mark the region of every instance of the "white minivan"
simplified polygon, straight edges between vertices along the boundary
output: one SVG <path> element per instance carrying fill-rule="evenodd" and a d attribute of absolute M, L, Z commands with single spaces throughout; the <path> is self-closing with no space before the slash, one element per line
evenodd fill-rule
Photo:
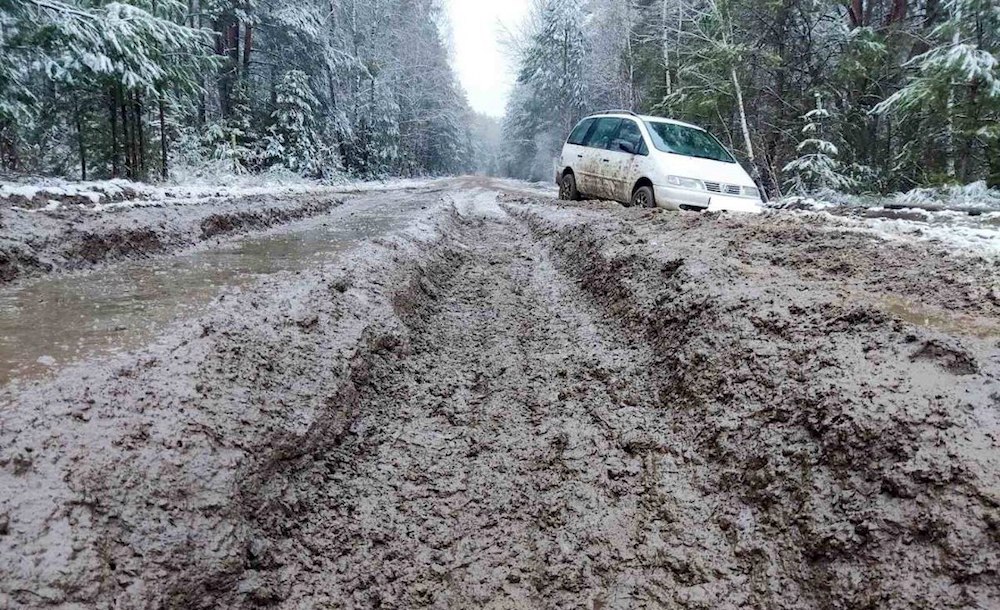
<path fill-rule="evenodd" d="M 669 119 L 639 115 L 625 111 L 611 111 L 586 117 L 575 127 L 564 146 L 557 168 L 556 181 L 560 189 L 560 199 L 577 200 L 585 197 L 615 200 L 631 206 L 658 207 L 675 210 L 720 210 L 756 212 L 761 210 L 761 195 L 755 183 L 734 157 L 716 138 L 700 127 Z"/>

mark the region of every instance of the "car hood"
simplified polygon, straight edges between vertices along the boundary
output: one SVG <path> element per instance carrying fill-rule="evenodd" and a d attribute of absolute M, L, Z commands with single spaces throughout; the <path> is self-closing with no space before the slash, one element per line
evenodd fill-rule
<path fill-rule="evenodd" d="M 664 175 L 673 175 L 688 178 L 694 178 L 699 180 L 754 187 L 754 182 L 739 163 L 728 163 L 707 159 L 698 158 L 657 151 L 656 157 Z"/>

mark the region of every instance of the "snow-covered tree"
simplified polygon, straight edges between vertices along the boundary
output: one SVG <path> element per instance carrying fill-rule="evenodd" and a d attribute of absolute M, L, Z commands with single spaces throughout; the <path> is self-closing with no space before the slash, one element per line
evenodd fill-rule
<path fill-rule="evenodd" d="M 40 134 L 64 120 L 75 129 L 58 129 L 63 135 L 75 132 L 81 175 L 87 176 L 87 150 L 99 139 L 87 133 L 98 98 L 108 95 L 106 115 L 111 123 L 101 130 L 111 132 L 107 140 L 110 171 L 116 176 L 121 166 L 130 176 L 141 177 L 147 174 L 147 161 L 153 157 L 148 135 L 147 111 L 156 105 L 162 108 L 169 93 L 196 88 L 196 76 L 207 64 L 203 48 L 209 41 L 208 33 L 180 24 L 188 7 L 176 0 L 121 2 L 69 2 L 58 0 L 0 0 L 0 21 L 13 36 L 0 41 L 0 104 L 6 115 L 20 97 L 22 112 L 30 111 L 39 122 L 28 121 L 29 128 Z M 25 96 L 25 89 L 43 79 L 49 86 L 40 90 L 49 96 Z M 165 150 L 164 119 L 161 113 L 160 130 L 161 147 Z M 21 73 L 17 81 L 11 77 L 13 67 Z M 54 111 L 55 115 L 39 114 L 42 109 Z"/>
<path fill-rule="evenodd" d="M 523 168 L 518 168 L 519 175 L 536 180 L 548 177 L 561 144 L 574 124 L 590 106 L 586 89 L 586 51 L 584 30 L 587 26 L 588 17 L 580 0 L 545 0 L 537 9 L 535 30 L 529 32 L 523 51 L 517 82 L 517 93 L 512 99 L 511 110 L 517 115 L 505 124 L 505 140 L 507 147 L 504 156 Z"/>
<path fill-rule="evenodd" d="M 719 114 L 725 109 L 734 115 L 743 151 L 753 170 L 757 171 L 755 150 L 745 94 L 746 60 L 751 53 L 751 48 L 742 37 L 740 30 L 742 4 L 736 0 L 705 0 L 701 2 L 681 2 L 676 35 L 681 43 L 677 85 L 658 107 L 668 112 L 671 108 L 696 107 L 700 114 Z"/>
<path fill-rule="evenodd" d="M 947 179 L 972 179 L 973 154 L 996 149 L 996 142 L 1000 137 L 1000 53 L 1000 9 L 995 0 L 948 0 L 945 4 L 948 18 L 931 31 L 931 48 L 905 64 L 913 73 L 906 85 L 888 97 L 872 110 L 873 114 L 893 117 L 902 122 L 917 123 L 927 138 L 943 149 L 943 167 L 937 168 Z M 917 150 L 903 148 L 901 162 L 919 165 L 928 161 Z"/>
<path fill-rule="evenodd" d="M 799 156 L 784 167 L 783 172 L 787 175 L 786 184 L 790 192 L 801 195 L 807 195 L 825 191 L 843 191 L 854 187 L 853 180 L 845 175 L 838 159 L 839 151 L 836 145 L 829 140 L 826 125 L 830 119 L 830 113 L 823 105 L 821 94 L 816 93 L 815 98 L 815 107 L 802 117 L 805 124 L 802 130 L 804 138 L 797 147 Z"/>
<path fill-rule="evenodd" d="M 211 158 L 222 163 L 224 168 L 230 169 L 233 173 L 242 174 L 257 170 L 266 160 L 260 135 L 256 129 L 249 88 L 245 83 L 238 83 L 231 93 L 229 115 L 210 125 L 205 134 L 204 144 L 209 149 Z"/>
<path fill-rule="evenodd" d="M 170 157 L 185 163 L 215 157 L 240 171 L 256 171 L 271 163 L 260 158 L 265 135 L 273 157 L 290 146 L 297 157 L 280 162 L 309 173 L 336 163 L 336 149 L 346 169 L 363 176 L 456 172 L 469 163 L 469 110 L 450 66 L 439 0 L 304 0 L 292 3 L 239 0 L 0 0 L 0 157 L 5 167 L 45 173 L 66 173 L 77 156 L 82 175 L 147 177 L 166 172 Z M 290 104 L 278 100 L 286 74 L 293 69 L 307 75 L 313 97 L 311 127 L 318 158 L 308 158 L 310 146 L 287 133 Z M 183 139 L 188 149 L 171 156 L 170 139 Z"/>
<path fill-rule="evenodd" d="M 278 165 L 300 174 L 310 176 L 321 176 L 323 163 L 322 144 L 317 129 L 315 110 L 320 104 L 310 88 L 308 75 L 298 69 L 287 72 L 276 88 L 276 108 L 271 116 L 271 125 L 265 141 L 264 157 L 267 164 L 271 166 Z"/>

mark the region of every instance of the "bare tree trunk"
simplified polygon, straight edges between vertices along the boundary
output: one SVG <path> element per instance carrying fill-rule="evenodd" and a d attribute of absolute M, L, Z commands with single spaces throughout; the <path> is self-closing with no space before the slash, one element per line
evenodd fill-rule
<path fill-rule="evenodd" d="M 14 172 L 18 169 L 19 161 L 17 150 L 16 132 L 13 123 L 9 120 L 0 120 L 0 167 Z"/>
<path fill-rule="evenodd" d="M 946 155 L 946 169 L 948 177 L 954 179 L 956 176 L 956 163 L 957 137 L 954 123 L 955 101 L 954 89 L 949 86 L 947 102 L 946 117 L 947 146 Z M 956 24 L 960 23 L 962 17 L 961 12 L 961 3 L 956 3 L 955 5 L 953 18 Z M 959 45 L 961 41 L 961 31 L 956 27 L 952 42 L 953 46 Z"/>
<path fill-rule="evenodd" d="M 863 0 L 851 0 L 848 13 L 851 29 L 861 27 L 865 24 L 865 12 Z"/>
<path fill-rule="evenodd" d="M 1000 142 L 994 140 L 992 145 L 988 145 L 987 150 L 987 183 L 990 188 L 1000 188 Z"/>
<path fill-rule="evenodd" d="M 158 111 L 160 138 L 161 168 L 161 178 L 166 181 L 169 177 L 168 158 L 168 145 L 166 132 L 165 113 L 165 103 L 161 92 L 158 102 Z"/>
<path fill-rule="evenodd" d="M 124 172 L 127 178 L 134 179 L 134 158 L 132 136 L 130 129 L 126 98 L 119 83 L 117 90 L 116 102 L 120 113 L 121 125 L 121 133 L 123 146 Z"/>
<path fill-rule="evenodd" d="M 754 151 L 745 108 L 742 89 L 735 67 L 731 69 L 731 78 L 734 86 L 737 104 L 740 118 L 741 128 L 748 158 L 754 172 L 758 173 L 756 165 Z"/>
<path fill-rule="evenodd" d="M 231 114 L 232 108 L 231 98 L 234 84 L 239 72 L 239 52 L 240 26 L 233 16 L 227 15 L 216 20 L 214 28 L 217 34 L 216 54 L 226 59 L 220 69 L 219 84 L 220 110 L 224 118 Z"/>
<path fill-rule="evenodd" d="M 253 28 L 252 24 L 248 22 L 244 26 L 243 54 L 242 59 L 243 66 L 242 73 L 242 78 L 246 79 L 249 75 L 251 59 L 251 54 L 253 46 Z"/>
<path fill-rule="evenodd" d="M 669 35 L 670 33 L 670 27 L 668 23 L 669 13 L 669 6 L 672 0 L 662 0 L 661 9 L 662 33 L 662 59 L 663 59 L 666 94 L 669 95 L 673 92 L 673 86 L 671 70 L 670 45 Z"/>
<path fill-rule="evenodd" d="M 79 102 L 74 103 L 75 125 L 77 133 L 77 140 L 81 171 L 81 181 L 87 181 L 87 161 L 82 118 Z"/>
<path fill-rule="evenodd" d="M 108 107 L 110 111 L 110 120 L 112 144 L 112 177 L 116 178 L 120 177 L 121 173 L 119 158 L 119 141 L 117 112 L 116 95 L 113 86 L 108 97 Z"/>
<path fill-rule="evenodd" d="M 239 75 L 240 59 L 240 22 L 234 18 L 228 29 L 227 36 L 227 44 L 228 58 L 231 71 L 231 76 L 238 80 Z"/>
<path fill-rule="evenodd" d="M 627 94 L 628 110 L 637 110 L 638 105 L 637 100 L 638 96 L 635 84 L 635 61 L 633 45 L 633 13 L 632 0 L 626 0 L 626 50 L 628 87 Z"/>
<path fill-rule="evenodd" d="M 891 25 L 903 21 L 906 17 L 908 12 L 909 4 L 908 0 L 893 0 L 893 7 L 887 19 L 887 25 Z"/>
<path fill-rule="evenodd" d="M 145 150 L 146 146 L 143 119 L 143 107 L 140 93 L 136 92 L 133 98 L 133 110 L 135 125 L 137 165 L 140 179 L 146 179 L 146 159 Z"/>

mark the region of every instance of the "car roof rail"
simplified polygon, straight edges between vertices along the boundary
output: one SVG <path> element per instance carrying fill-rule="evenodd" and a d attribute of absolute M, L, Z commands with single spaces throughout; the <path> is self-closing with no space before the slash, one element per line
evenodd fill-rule
<path fill-rule="evenodd" d="M 594 113 L 591 116 L 603 114 L 625 114 L 637 117 L 641 116 L 635 112 L 630 110 L 618 109 L 613 109 L 611 110 L 607 110 Z"/>

